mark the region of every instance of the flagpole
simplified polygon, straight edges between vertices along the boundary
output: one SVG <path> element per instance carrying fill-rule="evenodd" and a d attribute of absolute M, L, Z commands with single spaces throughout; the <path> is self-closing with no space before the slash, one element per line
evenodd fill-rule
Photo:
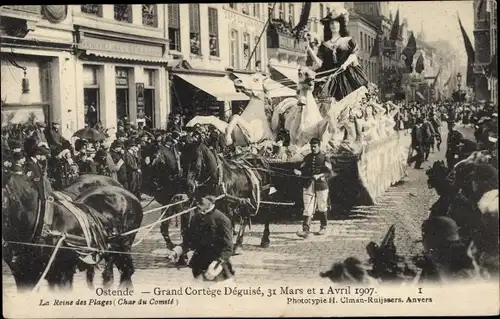
<path fill-rule="evenodd" d="M 277 4 L 277 2 L 275 2 L 269 15 L 265 25 L 264 26 L 257 41 L 254 46 L 253 50 L 247 62 L 245 69 L 249 69 L 252 59 L 260 42 L 262 37 L 268 26 L 272 18 L 272 13 L 273 15 L 275 7 Z"/>

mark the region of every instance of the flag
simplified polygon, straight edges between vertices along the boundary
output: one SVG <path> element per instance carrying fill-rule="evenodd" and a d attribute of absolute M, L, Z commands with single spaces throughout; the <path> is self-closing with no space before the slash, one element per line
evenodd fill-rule
<path fill-rule="evenodd" d="M 415 38 L 413 32 L 412 32 L 405 48 L 402 53 L 406 58 L 405 62 L 407 67 L 410 72 L 412 71 L 412 67 L 413 59 L 417 49 L 416 39 Z"/>
<path fill-rule="evenodd" d="M 300 34 L 308 24 L 311 8 L 311 2 L 305 2 L 303 5 L 301 15 L 298 23 L 294 28 L 293 30 L 295 34 L 295 38 L 298 39 L 300 38 Z"/>
<path fill-rule="evenodd" d="M 377 35 L 373 46 L 372 49 L 370 56 L 370 58 L 375 57 L 379 57 L 380 55 L 380 37 L 381 36 Z"/>
<path fill-rule="evenodd" d="M 399 33 L 400 24 L 399 19 L 399 10 L 398 8 L 395 19 L 393 23 L 390 35 L 390 40 L 396 41 L 398 39 Z"/>
<path fill-rule="evenodd" d="M 452 76 L 451 74 L 448 80 L 447 80 L 443 87 L 445 87 L 449 85 L 451 81 L 452 77 Z"/>
<path fill-rule="evenodd" d="M 421 73 L 424 69 L 424 58 L 422 53 L 418 58 L 415 66 L 415 70 L 417 73 Z"/>
<path fill-rule="evenodd" d="M 474 73 L 473 69 L 475 58 L 475 54 L 474 49 L 468 36 L 461 22 L 460 18 L 458 18 L 458 20 L 462 35 L 464 39 L 465 48 L 467 53 L 468 61 L 467 69 L 466 86 L 471 87 L 473 86 L 474 82 Z"/>
<path fill-rule="evenodd" d="M 435 85 L 439 76 L 441 72 L 441 67 L 438 71 L 438 72 L 436 76 L 432 85 L 432 86 L 436 86 Z"/>

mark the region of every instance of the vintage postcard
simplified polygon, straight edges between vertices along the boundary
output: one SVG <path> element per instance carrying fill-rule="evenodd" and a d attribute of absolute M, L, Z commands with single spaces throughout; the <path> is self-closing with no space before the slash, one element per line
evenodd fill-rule
<path fill-rule="evenodd" d="M 499 267 L 497 0 L 469 0 L 465 1 L 265 2 L 48 5 L 0 5 L 2 194 L 2 253 L 3 315 L 7 318 L 263 317 L 360 316 L 499 315 Z"/>

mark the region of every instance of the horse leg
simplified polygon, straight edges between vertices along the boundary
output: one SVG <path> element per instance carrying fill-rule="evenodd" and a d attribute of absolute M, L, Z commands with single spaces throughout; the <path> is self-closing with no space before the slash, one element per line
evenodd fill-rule
<path fill-rule="evenodd" d="M 133 288 L 132 282 L 131 278 L 135 271 L 131 255 L 127 254 L 120 254 L 122 255 L 117 255 L 115 258 L 115 263 L 121 274 L 120 279 L 120 283 L 119 287 L 120 289 L 127 288 Z"/>
<path fill-rule="evenodd" d="M 86 271 L 86 280 L 87 286 L 90 290 L 94 290 L 95 287 L 94 284 L 95 269 L 94 266 L 91 266 L 89 265 Z"/>
<path fill-rule="evenodd" d="M 270 214 L 269 211 L 266 215 L 265 219 L 265 223 L 264 228 L 263 235 L 261 239 L 260 247 L 263 248 L 268 248 L 270 245 L 270 228 L 269 230 L 270 222 Z"/>
<path fill-rule="evenodd" d="M 248 222 L 248 217 L 243 217 L 245 218 L 240 217 L 240 228 L 237 235 L 236 241 L 234 245 L 233 251 L 233 255 L 238 255 L 242 254 L 242 247 L 243 239 L 246 227 L 249 221 Z M 236 214 L 237 217 L 240 214 Z M 241 219 L 243 219 L 242 223 Z"/>
<path fill-rule="evenodd" d="M 239 115 L 233 115 L 227 127 L 226 128 L 226 135 L 225 137 L 226 141 L 226 145 L 228 146 L 233 144 L 232 134 L 234 130 L 235 126 L 239 124 L 241 119 Z"/>
<path fill-rule="evenodd" d="M 160 231 L 165 241 L 167 248 L 167 249 L 172 250 L 175 246 L 170 237 L 169 232 L 169 220 L 165 220 L 167 221 L 163 221 L 160 226 Z"/>
<path fill-rule="evenodd" d="M 110 254 L 105 257 L 105 264 L 104 269 L 102 275 L 104 288 L 110 288 L 113 283 L 114 279 L 113 272 L 113 267 L 116 257 L 112 254 Z"/>

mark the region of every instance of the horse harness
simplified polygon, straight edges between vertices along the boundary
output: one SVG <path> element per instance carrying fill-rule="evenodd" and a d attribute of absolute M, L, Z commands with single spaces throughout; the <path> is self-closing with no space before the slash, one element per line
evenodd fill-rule
<path fill-rule="evenodd" d="M 82 237 L 69 234 L 66 235 L 66 243 L 70 246 L 74 247 L 76 252 L 81 255 L 80 259 L 88 264 L 93 264 L 98 262 L 97 258 L 98 254 L 90 252 L 78 251 L 78 248 L 92 248 L 94 242 L 97 246 L 97 248 L 102 250 L 106 248 L 105 239 L 98 234 L 106 233 L 102 224 L 91 212 L 85 212 L 80 208 L 74 204 L 72 200 L 69 196 L 57 191 L 53 191 L 52 196 L 48 195 L 48 188 L 46 184 L 48 182 L 43 176 L 39 182 L 41 187 L 37 211 L 37 215 L 34 230 L 31 238 L 31 242 L 35 242 L 37 236 L 43 241 L 52 236 L 58 236 L 62 235 L 57 230 L 53 229 L 54 203 L 56 201 L 72 213 L 77 220 L 82 230 L 84 235 L 83 239 L 87 245 L 81 245 Z M 41 230 L 40 235 L 37 235 L 38 231 L 41 223 Z"/>

